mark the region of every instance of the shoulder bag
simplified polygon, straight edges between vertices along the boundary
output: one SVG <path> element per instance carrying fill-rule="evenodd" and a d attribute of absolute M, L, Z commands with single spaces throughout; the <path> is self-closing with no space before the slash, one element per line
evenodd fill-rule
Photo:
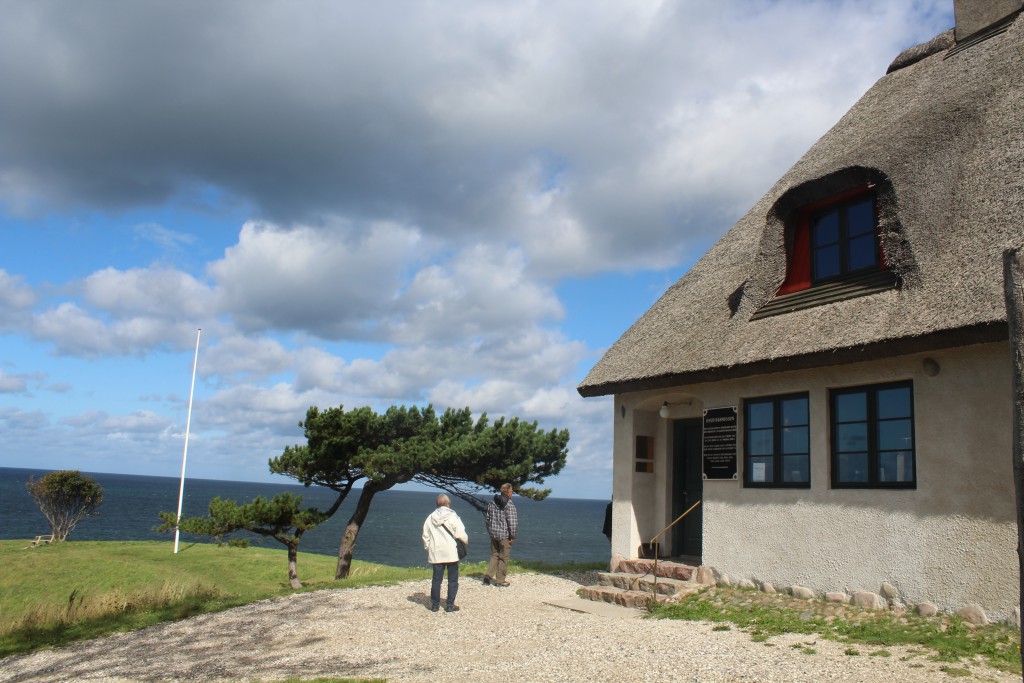
<path fill-rule="evenodd" d="M 467 547 L 466 543 L 456 537 L 450 529 L 446 525 L 442 525 L 445 530 L 449 533 L 456 542 L 458 558 L 461 561 L 466 557 L 467 553 Z"/>

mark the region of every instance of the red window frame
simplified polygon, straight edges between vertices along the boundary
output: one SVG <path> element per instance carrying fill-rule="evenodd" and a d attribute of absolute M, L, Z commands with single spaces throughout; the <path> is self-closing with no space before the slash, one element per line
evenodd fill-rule
<path fill-rule="evenodd" d="M 800 208 L 798 214 L 788 261 L 786 277 L 776 294 L 778 296 L 812 288 L 810 234 L 810 217 L 823 209 L 850 201 L 875 192 L 875 185 L 868 183 Z M 879 241 L 879 269 L 888 269 L 889 267 Z M 877 230 L 877 206 L 876 208 L 876 232 Z"/>

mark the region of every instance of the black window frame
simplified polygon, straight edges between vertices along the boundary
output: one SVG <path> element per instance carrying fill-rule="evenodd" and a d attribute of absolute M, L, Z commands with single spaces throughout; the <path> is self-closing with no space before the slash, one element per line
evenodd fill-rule
<path fill-rule="evenodd" d="M 913 490 L 917 489 L 916 414 L 912 379 L 900 381 L 829 389 L 829 405 L 831 488 L 836 489 L 870 489 Z M 862 422 L 866 425 L 866 436 L 868 481 L 839 481 L 839 457 L 844 451 L 839 450 L 839 424 L 858 424 Z M 878 392 L 896 388 L 905 388 L 909 390 L 909 415 L 905 417 L 880 418 L 878 412 Z M 895 453 L 909 450 L 911 459 L 910 467 L 911 479 L 907 481 L 882 481 L 880 457 L 882 453 Z M 882 423 L 906 419 L 910 420 L 910 447 L 901 449 L 881 449 L 879 442 L 879 430 Z M 837 404 L 839 397 L 864 393 L 866 398 L 866 412 L 864 420 L 837 421 L 838 413 Z"/>
<path fill-rule="evenodd" d="M 743 436 L 744 488 L 795 489 L 807 489 L 811 488 L 810 417 L 810 399 L 809 392 L 795 392 L 787 394 L 750 398 L 743 399 Z M 768 404 L 772 404 L 772 477 L 771 481 L 757 482 L 751 479 L 753 468 L 752 457 L 765 457 L 751 455 L 751 432 L 750 407 L 756 405 Z M 807 431 L 807 453 L 784 454 L 782 446 L 783 430 L 781 405 L 784 400 L 803 399 L 807 407 L 806 423 L 802 425 Z M 806 455 L 807 480 L 794 482 L 783 480 L 783 455 Z"/>
<path fill-rule="evenodd" d="M 807 218 L 810 277 L 810 288 L 866 272 L 877 271 L 885 267 L 880 246 L 878 206 L 877 193 L 872 188 L 837 200 L 831 200 L 809 212 Z M 867 199 L 871 202 L 872 228 L 869 233 L 849 234 L 849 221 L 848 212 L 851 207 L 864 203 Z M 861 238 L 871 234 L 873 260 L 871 264 L 852 269 L 849 264 L 852 240 Z M 828 243 L 823 246 L 816 243 L 816 228 L 820 219 L 833 212 L 837 212 L 837 241 Z M 838 272 L 822 276 L 817 273 L 817 251 L 834 244 L 838 247 Z"/>

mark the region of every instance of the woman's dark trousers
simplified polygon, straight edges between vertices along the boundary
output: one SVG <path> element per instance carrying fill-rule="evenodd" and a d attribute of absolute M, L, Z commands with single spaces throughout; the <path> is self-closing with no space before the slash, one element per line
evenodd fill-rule
<path fill-rule="evenodd" d="M 454 606 L 458 590 L 459 568 L 459 563 L 457 562 L 432 564 L 433 574 L 431 588 L 431 603 L 432 607 L 437 607 L 440 603 L 440 590 L 446 567 L 448 571 L 448 583 L 447 598 L 446 602 L 448 606 Z"/>

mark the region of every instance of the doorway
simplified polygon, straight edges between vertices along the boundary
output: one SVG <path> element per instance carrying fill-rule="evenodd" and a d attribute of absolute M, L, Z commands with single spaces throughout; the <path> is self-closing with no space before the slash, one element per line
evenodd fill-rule
<path fill-rule="evenodd" d="M 672 512 L 672 521 L 703 498 L 702 443 L 702 419 L 692 419 L 674 420 L 673 425 Z M 700 559 L 702 552 L 702 504 L 692 511 L 672 529 L 672 556 L 683 555 Z"/>

